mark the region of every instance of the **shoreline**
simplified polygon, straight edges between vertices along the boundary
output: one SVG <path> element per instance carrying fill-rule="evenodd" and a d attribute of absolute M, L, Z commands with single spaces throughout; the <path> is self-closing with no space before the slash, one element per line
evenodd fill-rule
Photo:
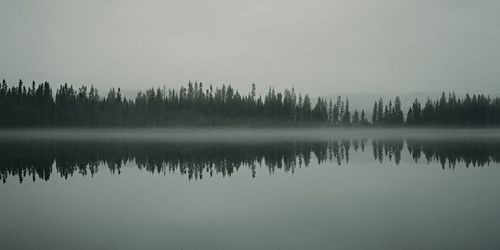
<path fill-rule="evenodd" d="M 33 128 L 11 129 L 0 129 L 0 140 L 98 140 L 120 140 L 169 141 L 219 141 L 238 142 L 284 140 L 318 140 L 363 138 L 364 139 L 406 139 L 410 138 L 423 139 L 453 139 L 460 140 L 465 139 L 500 140 L 500 128 L 400 128 L 276 128 L 263 128 L 211 127 L 209 128 Z"/>

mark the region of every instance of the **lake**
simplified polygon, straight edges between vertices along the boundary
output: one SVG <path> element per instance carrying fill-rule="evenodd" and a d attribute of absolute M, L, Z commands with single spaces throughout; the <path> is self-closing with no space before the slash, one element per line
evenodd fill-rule
<path fill-rule="evenodd" d="M 0 130 L 0 196 L 1 200 L 0 249 L 315 249 L 499 249 L 500 242 L 500 130 L 431 129 L 217 129 L 116 129 Z"/>

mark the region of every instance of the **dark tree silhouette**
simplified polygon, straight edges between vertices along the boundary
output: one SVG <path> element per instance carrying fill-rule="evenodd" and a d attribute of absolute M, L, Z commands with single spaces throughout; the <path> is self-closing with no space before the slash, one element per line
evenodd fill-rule
<path fill-rule="evenodd" d="M 418 125 L 437 126 L 496 126 L 500 125 L 500 98 L 492 98 L 482 95 L 475 95 L 471 98 L 468 93 L 464 98 L 457 98 L 455 93 L 449 93 L 448 98 L 443 91 L 440 99 L 435 101 L 428 99 L 423 108 L 418 100 L 415 100 L 411 107 L 408 111 L 406 124 L 414 126 Z"/>
<path fill-rule="evenodd" d="M 250 93 L 243 95 L 229 85 L 224 85 L 220 88 L 210 85 L 206 90 L 201 82 L 190 82 L 179 90 L 162 88 L 148 89 L 144 92 L 139 92 L 133 101 L 123 97 L 120 89 L 111 88 L 102 98 L 96 88 L 84 86 L 77 88 L 67 84 L 62 85 L 56 90 L 54 95 L 48 82 L 37 85 L 34 81 L 28 88 L 21 79 L 17 85 L 9 88 L 3 79 L 0 89 L 0 127 L 38 127 L 61 126 L 97 127 L 110 126 L 176 126 L 180 125 L 199 126 L 233 125 L 274 126 L 402 126 L 500 126 L 500 98 L 492 98 L 482 95 L 467 95 L 463 98 L 457 98 L 454 93 L 450 93 L 447 98 L 444 92 L 440 99 L 435 101 L 428 99 L 423 108 L 419 101 L 415 100 L 407 112 L 407 118 L 405 122 L 400 98 L 396 97 L 385 105 L 383 99 L 379 99 L 374 105 L 370 124 L 363 109 L 351 111 L 349 100 L 344 100 L 339 96 L 335 103 L 319 97 L 313 104 L 309 95 L 296 94 L 294 89 L 277 92 L 271 87 L 265 97 L 257 96 L 256 87 L 253 83 Z"/>
<path fill-rule="evenodd" d="M 374 160 L 381 162 L 394 162 L 397 166 L 403 159 L 404 140 L 388 140 L 372 139 L 369 145 L 367 139 L 359 139 L 346 139 L 311 141 L 298 141 L 294 140 L 250 143 L 217 142 L 192 143 L 141 141 L 84 141 L 58 140 L 46 141 L 0 141 L 0 180 L 5 183 L 10 176 L 15 177 L 21 183 L 28 178 L 34 181 L 38 179 L 49 180 L 54 173 L 63 178 L 68 178 L 76 174 L 93 176 L 106 165 L 111 174 L 120 174 L 123 166 L 131 162 L 148 172 L 161 174 L 174 173 L 185 175 L 190 179 L 201 179 L 206 176 L 220 175 L 229 176 L 243 167 L 249 167 L 254 178 L 258 167 L 266 167 L 269 173 L 274 173 L 279 170 L 293 173 L 297 168 L 309 166 L 315 159 L 318 164 L 333 163 L 340 165 L 349 163 L 351 151 L 363 151 L 371 144 Z M 437 162 L 442 168 L 454 169 L 458 163 L 468 167 L 481 167 L 493 162 L 500 163 L 500 144 L 495 141 L 462 141 L 458 140 L 448 141 L 408 139 L 406 143 L 409 157 L 415 161 Z"/>

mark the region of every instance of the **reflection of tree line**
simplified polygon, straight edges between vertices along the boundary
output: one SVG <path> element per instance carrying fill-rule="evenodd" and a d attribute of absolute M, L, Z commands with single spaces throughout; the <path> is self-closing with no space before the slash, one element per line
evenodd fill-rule
<path fill-rule="evenodd" d="M 467 167 L 471 166 L 476 167 L 481 167 L 487 165 L 491 162 L 497 163 L 500 162 L 500 142 L 472 141 L 435 141 L 407 140 L 407 147 L 412 158 L 416 161 L 423 157 L 427 162 L 438 161 L 443 168 L 455 168 L 458 163 L 463 164 Z"/>
<path fill-rule="evenodd" d="M 411 158 L 416 162 L 423 158 L 427 163 L 434 162 L 438 162 L 444 168 L 454 169 L 457 164 L 463 164 L 467 167 L 471 166 L 476 167 L 481 167 L 487 165 L 491 162 L 500 163 L 500 142 L 470 141 L 453 141 L 425 140 L 408 139 L 405 143 Z M 401 156 L 404 146 L 404 140 L 372 140 L 373 158 L 381 163 L 385 160 L 392 162 L 393 160 L 397 166 L 401 161 Z"/>
<path fill-rule="evenodd" d="M 348 159 L 348 154 L 351 147 L 351 140 L 346 141 L 316 142 L 281 142 L 247 143 L 236 144 L 232 143 L 139 143 L 135 142 L 131 143 L 103 143 L 93 142 L 81 143 L 59 142 L 10 142 L 0 143 L 0 178 L 4 183 L 9 175 L 18 177 L 21 183 L 27 176 L 34 180 L 38 178 L 48 180 L 54 168 L 61 177 L 66 178 L 74 174 L 93 175 L 98 171 L 98 165 L 106 164 L 112 173 L 120 173 L 122 166 L 128 162 L 134 161 L 140 169 L 144 169 L 152 173 L 173 173 L 178 172 L 183 175 L 188 175 L 189 179 L 201 179 L 207 174 L 211 176 L 215 174 L 230 176 L 242 166 L 249 167 L 255 177 L 257 166 L 265 165 L 271 174 L 278 169 L 288 172 L 294 172 L 296 167 L 308 166 L 313 158 L 320 163 L 335 160 L 339 164 Z M 354 143 L 356 148 L 360 147 L 359 143 Z"/>
<path fill-rule="evenodd" d="M 347 140 L 317 141 L 294 141 L 251 143 L 165 143 L 115 142 L 111 143 L 97 142 L 74 143 L 70 142 L 0 142 L 0 178 L 5 183 L 8 176 L 16 176 L 21 183 L 25 178 L 48 180 L 53 171 L 64 178 L 77 174 L 94 176 L 101 164 L 106 164 L 111 172 L 119 174 L 123 165 L 133 160 L 138 167 L 152 173 L 179 173 L 191 179 L 201 179 L 206 175 L 214 175 L 230 176 L 241 167 L 248 167 L 255 178 L 257 166 L 266 166 L 271 174 L 278 170 L 293 173 L 297 167 L 308 166 L 314 159 L 319 164 L 328 162 L 340 165 L 349 163 L 350 151 L 365 151 L 367 140 Z M 437 161 L 444 167 L 454 168 L 458 163 L 463 163 L 467 166 L 481 166 L 500 161 L 500 143 L 474 142 L 465 143 L 411 140 L 407 140 L 407 148 L 411 157 L 416 161 L 422 158 L 429 162 Z M 404 140 L 380 140 L 372 139 L 371 143 L 375 160 L 381 163 L 385 161 L 394 162 L 397 166 L 401 162 Z"/>
<path fill-rule="evenodd" d="M 390 161 L 394 160 L 394 161 L 397 165 L 400 163 L 401 159 L 401 153 L 403 149 L 404 141 L 402 140 L 382 140 L 384 141 L 374 139 L 373 141 L 372 139 L 372 147 L 373 151 L 374 159 L 382 163 L 385 158 Z"/>

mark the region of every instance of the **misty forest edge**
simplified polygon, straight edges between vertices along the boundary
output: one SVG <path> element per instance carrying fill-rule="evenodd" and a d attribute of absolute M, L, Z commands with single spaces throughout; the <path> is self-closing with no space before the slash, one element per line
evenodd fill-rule
<path fill-rule="evenodd" d="M 255 83 L 248 95 L 243 95 L 229 85 L 220 87 L 209 86 L 206 90 L 201 82 L 190 82 L 178 90 L 162 88 L 151 88 L 137 94 L 134 100 L 122 96 L 120 89 L 111 88 L 105 97 L 100 97 L 97 88 L 84 86 L 77 89 L 67 84 L 61 85 L 54 96 L 49 82 L 38 84 L 32 82 L 31 86 L 27 86 L 20 80 L 17 86 L 8 87 L 4 79 L 0 87 L 0 127 L 87 127 L 158 126 L 219 126 L 223 125 L 264 126 L 321 126 L 342 127 L 365 126 L 461 126 L 480 127 L 500 125 L 500 97 L 491 98 L 482 94 L 457 98 L 455 93 L 443 94 L 438 100 L 428 100 L 422 105 L 419 100 L 415 100 L 404 116 L 399 96 L 387 103 L 382 99 L 375 101 L 370 117 L 364 110 L 350 110 L 349 100 L 339 97 L 334 101 L 319 97 L 313 106 L 310 96 L 306 94 L 295 93 L 294 89 L 285 89 L 282 93 L 270 88 L 265 96 L 257 96 Z"/>

